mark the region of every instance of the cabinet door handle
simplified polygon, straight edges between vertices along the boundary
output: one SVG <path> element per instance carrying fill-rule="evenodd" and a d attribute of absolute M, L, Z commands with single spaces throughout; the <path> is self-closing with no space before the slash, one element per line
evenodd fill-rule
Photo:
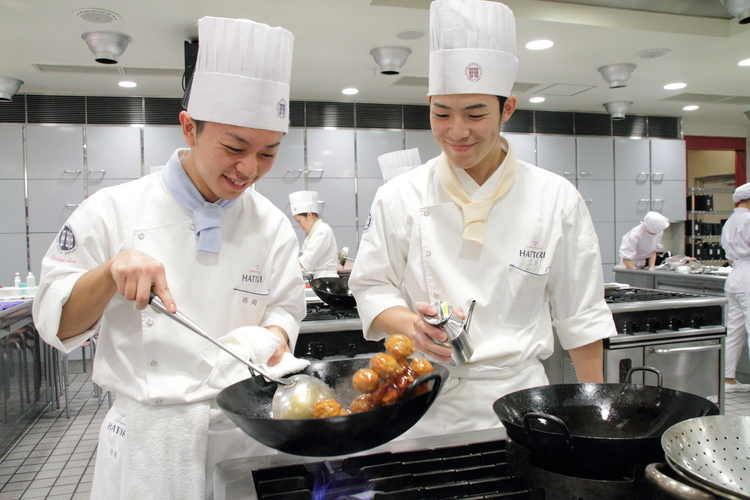
<path fill-rule="evenodd" d="M 584 200 L 587 205 L 593 202 L 593 199 L 586 199 Z"/>
<path fill-rule="evenodd" d="M 658 172 L 651 174 L 651 180 L 657 180 L 656 177 L 659 176 L 660 176 L 660 181 L 663 180 L 665 174 L 662 172 Z"/>
<path fill-rule="evenodd" d="M 579 175 L 582 176 L 589 176 L 593 174 L 593 172 L 579 172 Z"/>
<path fill-rule="evenodd" d="M 88 171 L 87 174 L 90 175 L 96 173 L 102 173 L 100 174 L 104 175 L 106 171 L 104 170 L 96 170 L 92 171 Z"/>
<path fill-rule="evenodd" d="M 67 169 L 63 170 L 63 173 L 72 173 L 76 174 L 81 173 L 81 170 L 71 169 Z"/>
<path fill-rule="evenodd" d="M 664 199 L 654 199 L 651 201 L 656 202 L 662 202 L 662 203 L 666 200 Z"/>
<path fill-rule="evenodd" d="M 65 207 L 68 208 L 75 208 L 79 206 L 79 204 L 65 204 Z"/>
<path fill-rule="evenodd" d="M 563 174 L 564 176 L 569 178 L 571 177 L 575 177 L 575 173 L 573 172 L 564 171 Z"/>
<path fill-rule="evenodd" d="M 684 352 L 693 352 L 715 350 L 720 350 L 722 345 L 718 344 L 716 345 L 697 346 L 691 347 L 687 347 L 667 349 L 658 349 L 653 347 L 649 347 L 648 350 L 650 354 L 656 354 L 661 355 Z"/>
<path fill-rule="evenodd" d="M 308 169 L 307 171 L 308 173 L 317 172 L 323 173 L 324 171 L 324 169 Z"/>
<path fill-rule="evenodd" d="M 290 173 L 303 173 L 304 171 L 304 169 L 289 169 L 285 172 Z"/>
<path fill-rule="evenodd" d="M 641 172 L 636 175 L 636 179 L 637 179 L 642 176 L 646 178 L 647 180 L 650 175 L 649 172 Z"/>
<path fill-rule="evenodd" d="M 645 203 L 650 202 L 653 200 L 647 199 L 641 199 L 637 202 L 640 203 Z"/>

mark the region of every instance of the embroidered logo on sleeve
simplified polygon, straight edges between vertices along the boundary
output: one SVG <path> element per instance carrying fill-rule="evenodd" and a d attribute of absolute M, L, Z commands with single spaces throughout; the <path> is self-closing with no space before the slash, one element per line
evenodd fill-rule
<path fill-rule="evenodd" d="M 57 245 L 58 249 L 61 253 L 66 254 L 76 251 L 77 243 L 76 238 L 73 230 L 69 224 L 66 224 L 62 229 L 58 235 L 57 240 Z"/>
<path fill-rule="evenodd" d="M 364 229 L 363 228 L 363 233 L 366 233 L 370 228 L 373 222 L 373 217 L 372 212 L 369 212 L 368 216 Z"/>

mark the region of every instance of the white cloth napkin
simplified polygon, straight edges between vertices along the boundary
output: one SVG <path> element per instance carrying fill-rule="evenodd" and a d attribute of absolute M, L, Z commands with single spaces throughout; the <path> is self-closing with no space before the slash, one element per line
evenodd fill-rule
<path fill-rule="evenodd" d="M 275 376 L 282 376 L 300 371 L 307 367 L 310 363 L 306 360 L 296 358 L 290 353 L 285 353 L 279 363 L 270 367 L 266 364 L 278 347 L 280 341 L 278 337 L 265 328 L 254 326 L 239 327 L 218 340 L 244 358 L 250 360 L 264 368 L 271 374 Z M 212 344 L 201 349 L 202 358 L 214 368 L 207 381 L 207 385 L 220 390 L 239 381 L 249 378 L 253 375 L 247 366 L 228 353 Z"/>

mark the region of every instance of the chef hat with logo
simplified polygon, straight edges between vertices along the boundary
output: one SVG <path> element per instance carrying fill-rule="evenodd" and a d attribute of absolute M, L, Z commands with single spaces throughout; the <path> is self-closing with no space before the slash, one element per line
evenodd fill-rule
<path fill-rule="evenodd" d="M 430 8 L 430 31 L 431 41 L 429 67 L 429 95 L 464 94 L 484 94 L 509 97 L 514 82 L 518 66 L 516 54 L 516 37 L 514 15 L 506 5 L 494 1 L 478 0 L 434 0 Z"/>
<path fill-rule="evenodd" d="M 736 188 L 733 194 L 732 199 L 734 203 L 738 203 L 743 200 L 750 199 L 750 183 L 746 183 Z"/>
<path fill-rule="evenodd" d="M 319 212 L 317 199 L 318 193 L 315 191 L 297 191 L 289 195 L 290 204 L 291 208 L 291 212 L 293 215 L 306 214 L 310 212 L 317 214 Z"/>
<path fill-rule="evenodd" d="M 287 30 L 248 20 L 211 17 L 204 17 L 198 21 L 199 37 L 199 47 L 195 70 L 190 86 L 189 98 L 187 111 L 193 119 L 251 128 L 284 132 L 288 131 L 289 104 L 293 35 Z"/>
<path fill-rule="evenodd" d="M 413 149 L 393 151 L 379 156 L 378 161 L 384 181 L 386 183 L 401 174 L 417 166 L 421 166 L 421 162 L 418 147 Z"/>
<path fill-rule="evenodd" d="M 645 229 L 649 232 L 655 234 L 660 232 L 666 229 L 670 224 L 668 218 L 661 214 L 657 212 L 650 211 L 645 215 L 643 222 Z"/>

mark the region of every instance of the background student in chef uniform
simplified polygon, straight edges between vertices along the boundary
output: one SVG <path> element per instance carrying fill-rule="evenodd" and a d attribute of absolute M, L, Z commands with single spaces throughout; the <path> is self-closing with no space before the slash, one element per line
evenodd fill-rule
<path fill-rule="evenodd" d="M 623 237 L 619 253 L 624 266 L 629 269 L 635 269 L 647 266 L 650 271 L 654 269 L 657 256 L 656 252 L 662 249 L 661 241 L 663 237 L 664 231 L 670 225 L 668 218 L 657 212 L 648 212 L 641 223 L 626 233 Z"/>
<path fill-rule="evenodd" d="M 475 352 L 468 363 L 450 368 L 451 377 L 435 404 L 406 436 L 441 434 L 500 426 L 491 404 L 506 393 L 548 383 L 541 361 L 554 352 L 553 325 L 564 348 L 570 350 L 580 382 L 602 382 L 602 338 L 616 334 L 611 314 L 605 302 L 598 241 L 584 201 L 568 180 L 516 159 L 512 144 L 500 136 L 501 121 L 506 121 L 515 109 L 516 97 L 510 95 L 517 67 L 513 13 L 502 3 L 478 0 L 437 0 L 431 4 L 431 45 L 429 83 L 432 133 L 443 151 L 439 157 L 388 182 L 377 190 L 349 283 L 356 299 L 366 338 L 377 339 L 396 332 L 411 336 L 419 350 L 447 364 L 451 349 L 432 342 L 431 338 L 446 340 L 444 333 L 425 323 L 424 316 L 437 313 L 429 302 L 442 299 L 466 311 L 473 298 L 476 302 L 470 333 Z"/>
<path fill-rule="evenodd" d="M 217 338 L 234 331 L 257 349 L 254 360 L 277 366 L 297 338 L 299 323 L 305 315 L 304 288 L 297 261 L 298 243 L 289 219 L 270 202 L 249 187 L 270 170 L 284 133 L 288 130 L 288 108 L 293 36 L 287 31 L 251 21 L 205 17 L 198 22 L 200 47 L 187 110 L 179 114 L 187 149 L 178 149 L 162 170 L 132 182 L 98 191 L 73 213 L 43 260 L 41 282 L 34 303 L 34 320 L 45 341 L 66 353 L 75 349 L 100 330 L 92 380 L 117 396 L 101 429 L 92 492 L 93 499 L 203 499 L 212 493 L 212 467 L 221 459 L 273 452 L 242 433 L 217 407 L 215 399 L 221 387 L 211 383 L 217 358 L 205 355 L 213 345 L 147 305 L 152 287 L 171 312 L 179 309 Z"/>
<path fill-rule="evenodd" d="M 332 228 L 319 217 L 318 193 L 314 191 L 299 191 L 289 194 L 290 205 L 294 220 L 307 234 L 301 248 L 301 254 L 299 258 L 299 264 L 305 274 L 311 274 L 313 278 L 338 277 L 338 248 Z"/>
<path fill-rule="evenodd" d="M 378 156 L 378 161 L 385 184 L 397 176 L 406 172 L 416 167 L 421 165 L 421 161 L 418 148 L 404 150 L 398 150 Z"/>
<path fill-rule="evenodd" d="M 725 284 L 725 295 L 728 301 L 725 311 L 725 322 L 727 329 L 725 363 L 725 392 L 750 392 L 750 384 L 739 383 L 735 377 L 738 364 L 750 330 L 750 182 L 736 188 L 732 200 L 738 204 L 722 228 L 721 244 L 732 267 Z"/>

